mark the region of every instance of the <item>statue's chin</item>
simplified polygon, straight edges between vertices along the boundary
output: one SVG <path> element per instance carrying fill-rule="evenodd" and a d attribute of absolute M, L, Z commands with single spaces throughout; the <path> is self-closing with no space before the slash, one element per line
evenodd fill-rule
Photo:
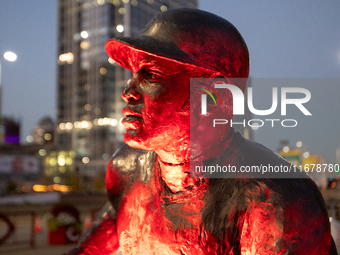
<path fill-rule="evenodd" d="M 127 130 L 124 134 L 124 142 L 129 146 L 133 148 L 140 149 L 145 149 L 141 140 L 137 132 L 138 131 L 131 130 Z"/>

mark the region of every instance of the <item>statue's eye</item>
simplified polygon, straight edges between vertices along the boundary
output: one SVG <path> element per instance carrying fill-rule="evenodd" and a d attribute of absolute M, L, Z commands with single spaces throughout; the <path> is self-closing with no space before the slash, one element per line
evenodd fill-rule
<path fill-rule="evenodd" d="M 148 71 L 149 77 L 149 82 L 154 83 L 159 82 L 163 80 L 164 80 L 164 75 L 161 73 L 157 71 L 151 70 Z"/>
<path fill-rule="evenodd" d="M 148 82 L 151 83 L 155 83 L 163 81 L 166 78 L 165 75 L 157 70 L 144 69 L 143 67 L 138 73 L 138 78 L 140 83 Z"/>

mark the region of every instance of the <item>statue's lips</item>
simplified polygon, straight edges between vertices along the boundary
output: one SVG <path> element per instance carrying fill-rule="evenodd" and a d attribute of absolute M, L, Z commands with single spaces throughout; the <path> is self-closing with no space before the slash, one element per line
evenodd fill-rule
<path fill-rule="evenodd" d="M 122 121 L 122 124 L 128 129 L 136 130 L 142 127 L 143 123 L 143 121 L 142 114 L 135 112 L 128 108 L 124 108 L 122 111 L 124 116 L 125 116 Z"/>

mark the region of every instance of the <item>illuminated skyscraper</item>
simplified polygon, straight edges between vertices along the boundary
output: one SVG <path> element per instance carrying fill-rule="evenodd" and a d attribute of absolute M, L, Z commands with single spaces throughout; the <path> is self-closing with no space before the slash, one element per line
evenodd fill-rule
<path fill-rule="evenodd" d="M 125 104 L 120 96 L 131 77 L 131 72 L 122 68 L 108 58 L 104 48 L 105 42 L 113 37 L 137 35 L 146 24 L 155 14 L 170 9 L 186 7 L 191 8 L 197 8 L 197 0 L 59 0 L 58 50 L 57 115 L 56 142 L 60 150 L 75 152 L 75 160 L 62 166 L 56 165 L 54 175 L 62 177 L 70 173 L 79 174 L 81 180 L 88 186 L 93 178 L 104 175 L 109 158 L 123 141 L 124 127 L 120 124 L 120 120 L 123 116 L 121 110 Z"/>

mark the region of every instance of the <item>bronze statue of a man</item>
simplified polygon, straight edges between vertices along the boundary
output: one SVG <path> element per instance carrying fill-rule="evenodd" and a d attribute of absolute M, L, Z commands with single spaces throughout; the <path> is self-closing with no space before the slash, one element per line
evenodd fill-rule
<path fill-rule="evenodd" d="M 213 164 L 238 166 L 267 164 L 290 166 L 288 162 L 261 145 L 248 141 L 228 125 L 221 125 L 212 132 L 206 132 L 212 124 L 210 114 L 198 119 L 200 104 L 192 102 L 195 95 L 190 96 L 190 88 L 202 88 L 193 91 L 199 96 L 214 82 L 229 81 L 244 91 L 249 71 L 249 57 L 245 42 L 234 26 L 220 17 L 204 11 L 187 9 L 178 9 L 165 12 L 155 17 L 145 28 L 141 35 L 136 37 L 116 38 L 106 43 L 107 54 L 120 65 L 133 71 L 133 78 L 121 96 L 128 105 L 122 110 L 125 117 L 122 122 L 126 129 L 124 139 L 126 144 L 114 154 L 107 170 L 106 183 L 110 205 L 77 248 L 69 254 L 177 254 L 185 255 L 212 254 L 244 255 L 295 254 L 321 255 L 337 254 L 332 244 L 328 217 L 324 202 L 315 184 L 308 177 L 301 174 L 296 178 L 268 178 L 242 175 L 225 178 L 218 176 L 211 178 L 203 174 L 190 177 L 190 164 L 208 165 Z M 226 91 L 218 94 L 222 106 L 217 109 L 232 118 L 232 95 Z M 190 78 L 212 78 L 208 81 L 197 81 Z"/>

